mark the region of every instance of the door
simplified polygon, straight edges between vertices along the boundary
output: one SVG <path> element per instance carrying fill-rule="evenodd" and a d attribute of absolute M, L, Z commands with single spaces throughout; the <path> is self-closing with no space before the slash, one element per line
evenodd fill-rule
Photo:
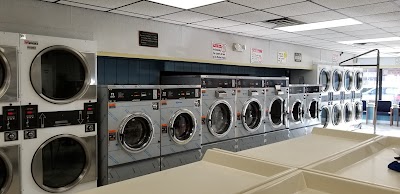
<path fill-rule="evenodd" d="M 36 56 L 32 63 L 30 73 L 32 85 L 36 92 L 44 99 L 52 103 L 59 104 L 64 104 L 69 103 L 81 98 L 87 91 L 91 82 L 89 66 L 84 56 L 79 52 L 69 47 L 63 46 L 53 46 L 45 49 Z"/>
<path fill-rule="evenodd" d="M 285 104 L 286 102 L 281 97 L 277 96 L 278 97 L 274 97 L 269 107 L 269 113 L 268 117 L 271 123 L 273 128 L 279 128 L 285 125 L 286 125 L 285 120 Z"/>
<path fill-rule="evenodd" d="M 335 70 L 333 73 L 332 78 L 333 76 L 332 80 L 333 90 L 336 91 L 340 91 L 341 87 L 342 89 L 343 76 L 342 72 L 339 70 Z"/>
<path fill-rule="evenodd" d="M 358 102 L 356 102 L 354 106 L 355 111 L 353 112 L 355 112 L 354 117 L 355 115 L 355 120 L 359 120 L 362 119 L 363 111 L 362 103 Z"/>
<path fill-rule="evenodd" d="M 11 162 L 5 153 L 1 150 L 0 151 L 0 192 L 1 194 L 5 193 L 9 190 L 13 177 L 13 173 L 12 164 Z"/>
<path fill-rule="evenodd" d="M 244 105 L 242 113 L 242 118 L 243 124 L 245 129 L 250 132 L 254 132 L 258 130 L 262 123 L 262 112 L 263 114 L 262 106 L 259 100 L 255 99 L 249 99 Z"/>
<path fill-rule="evenodd" d="M 210 132 L 212 134 L 216 137 L 220 138 L 224 137 L 228 134 L 231 129 L 233 125 L 233 119 L 234 115 L 232 109 L 232 108 L 227 101 L 223 100 L 221 100 L 214 102 L 214 103 L 210 108 L 209 113 L 207 119 L 207 125 Z"/>
<path fill-rule="evenodd" d="M 362 87 L 363 83 L 363 72 L 357 71 L 355 75 L 355 87 L 357 91 L 361 90 L 363 86 Z"/>
<path fill-rule="evenodd" d="M 329 124 L 331 120 L 330 121 L 331 115 L 329 108 L 326 106 L 322 106 L 321 109 L 320 113 L 321 123 L 323 126 L 323 128 L 326 128 Z"/>
<path fill-rule="evenodd" d="M 340 124 L 342 121 L 342 109 L 340 104 L 335 104 L 332 109 L 332 124 L 336 126 Z"/>
<path fill-rule="evenodd" d="M 352 72 L 350 71 L 346 71 L 344 77 L 345 75 L 344 82 L 345 90 L 348 91 L 350 91 L 351 90 L 353 86 L 353 82 L 354 76 Z"/>
<path fill-rule="evenodd" d="M 61 193 L 71 189 L 77 185 L 85 181 L 96 181 L 96 173 L 94 173 L 96 168 L 96 140 L 95 136 L 82 138 L 72 135 L 67 135 L 65 134 L 52 137 L 46 141 L 38 148 L 33 157 L 31 169 L 32 169 L 32 176 L 37 185 L 47 192 L 56 193 Z"/>
<path fill-rule="evenodd" d="M 351 103 L 346 103 L 344 107 L 344 118 L 346 123 L 351 122 L 353 118 L 353 105 L 352 107 Z"/>
<path fill-rule="evenodd" d="M 319 101 L 318 101 L 315 99 L 313 99 L 309 105 L 308 109 L 309 117 L 313 119 L 318 119 L 319 115 Z"/>
<path fill-rule="evenodd" d="M 331 80 L 331 75 L 329 71 L 325 69 L 323 69 L 320 71 L 319 80 L 319 84 L 322 85 L 321 91 L 324 92 L 325 92 L 330 88 Z"/>
<path fill-rule="evenodd" d="M 304 114 L 303 103 L 299 100 L 297 100 L 292 104 L 291 109 L 291 120 L 296 123 L 300 123 L 303 122 Z"/>
<path fill-rule="evenodd" d="M 181 109 L 176 112 L 172 117 L 169 124 L 169 134 L 172 140 L 176 143 L 180 145 L 183 145 L 188 143 L 194 136 L 196 131 L 197 125 L 196 119 L 193 113 L 190 111 L 186 109 Z"/>
<path fill-rule="evenodd" d="M 154 129 L 152 121 L 150 117 L 145 114 L 139 113 L 135 113 L 137 114 L 132 114 L 127 116 L 122 122 L 119 129 L 118 134 L 118 139 L 123 148 L 127 151 L 134 153 L 138 153 L 145 150 L 149 146 L 154 135 Z"/>

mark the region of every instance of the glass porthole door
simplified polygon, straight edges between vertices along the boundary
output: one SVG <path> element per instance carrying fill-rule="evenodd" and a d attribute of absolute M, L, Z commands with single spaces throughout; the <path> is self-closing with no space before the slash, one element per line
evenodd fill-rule
<path fill-rule="evenodd" d="M 149 146 L 154 135 L 154 130 L 151 118 L 144 114 L 138 113 L 137 114 L 133 114 L 126 117 L 122 122 L 120 126 L 118 134 L 119 136 L 118 138 L 122 146 L 126 151 L 136 153 L 143 151 Z"/>
<path fill-rule="evenodd" d="M 277 128 L 280 127 L 285 124 L 284 121 L 284 107 L 285 109 L 284 100 L 280 97 L 275 97 L 272 101 L 271 105 L 270 103 L 269 116 L 270 122 L 271 122 L 273 127 Z"/>
<path fill-rule="evenodd" d="M 261 104 L 258 100 L 254 99 L 252 99 L 245 103 L 242 113 L 243 124 L 246 130 L 250 131 L 248 132 L 253 132 L 255 131 L 261 126 L 262 122 L 262 108 Z"/>
<path fill-rule="evenodd" d="M 342 87 L 343 77 L 342 72 L 338 71 L 340 70 L 336 70 L 334 71 L 332 77 L 333 75 L 332 83 L 334 91 L 340 91 L 340 90 Z"/>
<path fill-rule="evenodd" d="M 331 83 L 330 72 L 324 69 L 322 70 L 321 71 L 319 77 L 319 84 L 322 85 L 322 89 L 321 87 L 322 92 L 326 92 L 329 88 Z"/>
<path fill-rule="evenodd" d="M 226 136 L 231 129 L 233 124 L 233 113 L 232 109 L 228 103 L 228 102 L 222 100 L 214 103 L 210 108 L 209 113 L 207 119 L 207 125 L 210 132 L 212 134 L 216 137 L 221 138 Z"/>
<path fill-rule="evenodd" d="M 332 124 L 336 126 L 340 124 L 342 121 L 342 109 L 340 105 L 338 104 L 337 104 L 333 106 L 332 113 Z"/>
<path fill-rule="evenodd" d="M 173 141 L 178 144 L 182 145 L 186 144 L 194 137 L 196 130 L 196 124 L 197 126 L 196 120 L 194 114 L 190 111 L 186 109 L 181 109 L 175 113 L 170 121 L 169 130 L 169 134 Z"/>

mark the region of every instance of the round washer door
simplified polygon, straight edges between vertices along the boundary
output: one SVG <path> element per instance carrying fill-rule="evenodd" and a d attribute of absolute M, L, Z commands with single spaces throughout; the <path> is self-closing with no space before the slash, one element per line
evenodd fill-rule
<path fill-rule="evenodd" d="M 322 89 L 321 87 L 322 92 L 326 92 L 330 87 L 331 81 L 331 76 L 329 71 L 325 69 L 323 69 L 320 71 L 319 80 L 319 84 L 322 85 Z"/>
<path fill-rule="evenodd" d="M 262 106 L 259 100 L 255 99 L 249 99 L 244 105 L 242 112 L 242 117 L 243 125 L 246 130 L 250 132 L 255 132 L 261 126 L 262 122 Z"/>
<path fill-rule="evenodd" d="M 354 77 L 353 73 L 350 71 L 346 71 L 344 76 L 345 76 L 344 82 L 344 86 L 346 91 L 350 91 L 352 89 L 354 82 L 353 84 Z"/>
<path fill-rule="evenodd" d="M 293 122 L 298 123 L 303 122 L 304 114 L 303 104 L 300 100 L 296 100 L 292 105 L 291 110 L 291 118 Z"/>
<path fill-rule="evenodd" d="M 269 114 L 269 119 L 272 124 L 272 126 L 276 128 L 281 127 L 284 123 L 283 124 L 284 114 L 284 100 L 280 97 L 275 97 L 270 105 Z"/>
<path fill-rule="evenodd" d="M 355 86 L 356 90 L 361 90 L 363 86 L 363 72 L 357 71 L 355 75 Z"/>
<path fill-rule="evenodd" d="M 231 107 L 228 102 L 224 100 L 219 100 L 221 101 L 216 101 L 210 108 L 209 113 L 207 118 L 207 122 L 208 128 L 211 134 L 213 134 L 215 137 L 220 138 L 224 137 L 228 134 L 231 129 L 233 125 L 233 119 L 234 115 Z"/>
<path fill-rule="evenodd" d="M 190 111 L 186 109 L 181 109 L 176 112 L 172 117 L 169 124 L 169 134 L 172 140 L 176 143 L 182 145 L 187 144 L 194 137 L 196 130 L 197 123 L 194 114 Z"/>
<path fill-rule="evenodd" d="M 5 154 L 1 151 L 0 152 L 0 194 L 6 193 L 8 190 L 11 184 L 13 178 L 12 171 L 12 165 L 10 161 Z"/>
<path fill-rule="evenodd" d="M 82 97 L 86 92 L 90 84 L 89 71 L 87 62 L 82 54 L 72 48 L 64 46 L 52 46 L 41 51 L 35 58 L 32 63 L 30 71 L 30 76 L 33 87 L 37 93 L 39 95 L 44 99 L 55 104 L 63 104 L 70 103 Z"/>
<path fill-rule="evenodd" d="M 312 99 L 311 103 L 310 103 L 308 108 L 309 117 L 313 119 L 318 119 L 319 115 L 318 113 L 319 107 L 319 103 L 316 99 Z"/>
<path fill-rule="evenodd" d="M 342 121 L 342 109 L 340 105 L 339 104 L 335 104 L 333 107 L 332 112 L 332 124 L 336 126 L 340 124 Z"/>
<path fill-rule="evenodd" d="M 344 107 L 344 114 L 345 122 L 351 122 L 353 118 L 353 105 L 352 107 L 351 103 L 346 103 Z"/>
<path fill-rule="evenodd" d="M 329 124 L 330 120 L 331 116 L 330 118 L 330 112 L 328 107 L 324 106 L 321 109 L 320 113 L 321 123 L 323 126 L 323 128 L 326 128 Z"/>
<path fill-rule="evenodd" d="M 10 85 L 11 81 L 11 69 L 10 64 L 8 60 L 4 54 L 0 50 L 0 97 L 2 97 L 7 91 Z"/>
<path fill-rule="evenodd" d="M 31 167 L 33 178 L 37 185 L 47 192 L 56 193 L 61 193 L 70 190 L 80 183 L 87 173 L 91 164 L 91 157 L 86 142 L 82 139 L 73 135 L 59 135 L 51 138 L 42 144 L 34 154 Z"/>
<path fill-rule="evenodd" d="M 334 92 L 335 91 L 340 91 L 340 90 L 342 87 L 343 79 L 343 75 L 341 71 L 337 70 L 336 69 L 333 73 L 332 78 L 333 76 L 332 81 L 333 79 L 332 83 Z"/>
<path fill-rule="evenodd" d="M 353 112 L 355 112 L 354 116 L 355 120 L 359 120 L 362 119 L 363 111 L 362 103 L 358 102 L 356 102 L 354 106 L 355 111 Z"/>
<path fill-rule="evenodd" d="M 118 139 L 123 148 L 127 151 L 134 153 L 138 153 L 145 150 L 149 146 L 154 135 L 154 129 L 153 124 L 150 117 L 144 114 L 140 113 L 135 113 L 137 114 L 132 114 L 127 116 L 122 122 L 119 128 L 118 135 Z"/>

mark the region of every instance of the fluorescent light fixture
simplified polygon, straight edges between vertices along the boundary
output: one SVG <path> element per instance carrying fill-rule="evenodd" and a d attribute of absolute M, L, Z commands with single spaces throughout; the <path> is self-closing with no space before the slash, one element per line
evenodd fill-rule
<path fill-rule="evenodd" d="M 198 7 L 215 3 L 225 1 L 223 0 L 148 0 L 150 1 L 162 4 L 167 5 L 174 7 L 185 9 L 190 9 Z"/>
<path fill-rule="evenodd" d="M 352 45 L 350 44 L 365 43 L 369 43 L 384 42 L 395 41 L 399 41 L 400 39 L 400 37 L 388 37 L 386 38 L 367 39 L 357 40 L 347 41 L 343 41 L 337 42 L 343 44 L 347 44 Z"/>
<path fill-rule="evenodd" d="M 335 20 L 330 21 L 320 22 L 305 24 L 291 26 L 281 27 L 275 28 L 275 29 L 284 31 L 289 32 L 307 31 L 311 30 L 322 29 L 338 27 L 345 26 L 355 25 L 362 24 L 361 22 L 350 18 L 345 19 Z"/>

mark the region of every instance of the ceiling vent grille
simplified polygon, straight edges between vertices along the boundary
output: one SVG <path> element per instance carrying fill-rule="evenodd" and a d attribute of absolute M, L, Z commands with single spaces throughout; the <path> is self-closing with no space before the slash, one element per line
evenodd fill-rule
<path fill-rule="evenodd" d="M 305 22 L 303 22 L 293 19 L 285 17 L 286 18 L 280 18 L 271 20 L 267 20 L 262 23 L 264 23 L 271 27 L 271 28 L 275 28 L 282 27 L 298 25 L 305 24 Z"/>

